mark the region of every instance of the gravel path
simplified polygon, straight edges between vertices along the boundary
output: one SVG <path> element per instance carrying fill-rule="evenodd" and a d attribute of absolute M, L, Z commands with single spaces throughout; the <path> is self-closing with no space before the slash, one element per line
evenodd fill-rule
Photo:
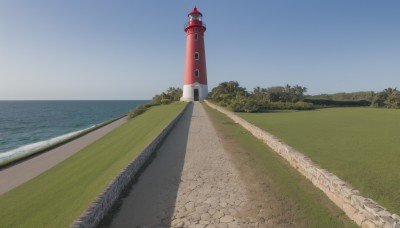
<path fill-rule="evenodd" d="M 0 170 L 0 195 L 1 195 L 26 182 L 53 167 L 95 141 L 107 134 L 114 129 L 126 122 L 126 118 L 122 118 L 85 135 L 77 139 L 32 158 L 7 168 Z"/>
<path fill-rule="evenodd" d="M 176 227 L 186 226 L 191 227 L 237 227 L 244 224 L 256 226 L 256 223 L 246 222 L 241 218 L 240 213 L 248 200 L 245 189 L 234 166 L 232 161 L 224 149 L 217 135 L 215 130 L 207 116 L 204 109 L 200 104 L 195 103 L 189 134 L 185 161 L 174 212 L 172 219 L 171 226 Z"/>
<path fill-rule="evenodd" d="M 258 227 L 256 220 L 247 216 L 243 220 L 242 211 L 248 201 L 244 184 L 242 183 L 230 157 L 224 149 L 216 132 L 204 109 L 200 103 L 195 102 L 193 106 L 187 110 L 185 114 L 166 139 L 158 151 L 157 156 L 141 175 L 130 191 L 128 196 L 122 200 L 121 204 L 117 210 L 116 215 L 101 226 L 120 227 L 242 227 Z"/>

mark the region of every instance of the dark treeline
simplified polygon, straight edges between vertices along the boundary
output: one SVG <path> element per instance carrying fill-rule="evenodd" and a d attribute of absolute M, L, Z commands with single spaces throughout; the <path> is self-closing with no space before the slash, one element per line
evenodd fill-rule
<path fill-rule="evenodd" d="M 357 101 L 345 100 L 337 100 L 325 99 L 321 99 L 305 98 L 304 101 L 307 102 L 311 103 L 316 107 L 320 108 L 327 107 L 352 107 L 367 106 L 371 106 L 371 102 L 370 101 L 362 100 Z"/>
<path fill-rule="evenodd" d="M 305 95 L 307 88 L 298 85 L 292 86 L 291 85 L 270 87 L 266 88 L 256 87 L 252 91 L 248 91 L 245 87 L 241 87 L 237 81 L 230 81 L 221 83 L 210 92 L 208 98 L 221 106 L 226 107 L 235 112 L 260 112 L 270 110 L 283 110 L 287 109 L 296 110 L 311 110 L 316 108 L 331 107 L 349 107 L 366 106 L 392 108 L 400 109 L 400 91 L 395 88 L 388 88 L 378 93 L 371 91 L 365 91 L 349 93 L 322 94 L 318 95 Z M 160 94 L 155 95 L 150 103 L 136 107 L 128 113 L 128 118 L 133 118 L 143 113 L 151 106 L 168 104 L 175 101 L 179 101 L 182 96 L 182 88 L 171 87 Z"/>
<path fill-rule="evenodd" d="M 237 81 L 221 82 L 217 87 L 213 88 L 209 95 L 209 99 L 211 99 L 218 104 L 222 106 L 227 107 L 236 112 L 258 112 L 266 110 L 279 110 L 286 109 L 307 110 L 315 108 L 312 103 L 304 102 L 304 94 L 307 90 L 307 88 L 298 85 L 294 86 L 287 85 L 284 87 L 281 86 L 266 88 L 255 87 L 250 93 L 246 88 L 240 86 Z"/>
<path fill-rule="evenodd" d="M 366 106 L 370 106 L 373 98 L 375 94 L 373 91 L 359 91 L 361 92 L 345 93 L 325 94 L 315 95 L 313 96 L 309 95 L 305 97 L 305 101 L 312 103 L 317 106 L 322 107 L 349 107 Z"/>
<path fill-rule="evenodd" d="M 340 93 L 330 94 L 323 94 L 311 96 L 311 95 L 306 96 L 306 98 L 313 99 L 329 100 L 342 101 L 359 101 L 363 100 L 368 101 L 372 101 L 375 95 L 376 94 L 372 91 L 359 91 L 361 92 L 343 93 L 345 92 Z"/>
<path fill-rule="evenodd" d="M 257 87 L 250 91 L 243 87 L 236 81 L 221 82 L 217 87 L 213 88 L 208 97 L 210 99 L 221 106 L 226 107 L 236 112 L 260 112 L 268 110 L 281 110 L 285 109 L 302 110 L 310 110 L 315 108 L 332 107 L 355 107 L 366 106 L 392 108 L 400 108 L 400 92 L 395 88 L 387 88 L 380 92 L 366 91 L 347 93 L 326 94 L 314 95 L 305 95 L 307 88 L 298 85 L 292 86 L 288 85 L 265 88 Z"/>
<path fill-rule="evenodd" d="M 400 92 L 395 88 L 387 88 L 382 91 L 377 93 L 372 91 L 365 91 L 349 93 L 323 94 L 311 96 L 306 96 L 304 101 L 312 103 L 319 106 L 335 106 L 333 107 L 342 106 L 370 106 L 375 107 L 396 108 L 400 108 Z"/>

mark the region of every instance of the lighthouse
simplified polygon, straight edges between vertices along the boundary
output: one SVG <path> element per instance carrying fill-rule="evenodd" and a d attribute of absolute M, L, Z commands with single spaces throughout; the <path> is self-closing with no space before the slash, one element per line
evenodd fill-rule
<path fill-rule="evenodd" d="M 194 7 L 193 11 L 188 14 L 188 21 L 185 25 L 184 30 L 186 33 L 186 54 L 184 76 L 183 97 L 182 95 L 181 101 L 201 101 L 205 99 L 208 95 L 206 63 L 204 40 L 204 32 L 206 31 L 206 27 L 202 20 L 202 13 L 198 11 L 196 7 Z"/>

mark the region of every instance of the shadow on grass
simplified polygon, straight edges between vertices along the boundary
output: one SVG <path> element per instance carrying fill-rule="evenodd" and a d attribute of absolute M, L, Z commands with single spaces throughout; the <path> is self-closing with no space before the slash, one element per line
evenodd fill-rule
<path fill-rule="evenodd" d="M 155 154 L 134 179 L 124 192 L 111 211 L 103 220 L 98 227 L 154 227 L 160 225 L 170 227 L 171 223 L 171 219 L 174 211 L 180 181 L 182 173 L 188 138 L 188 133 L 193 111 L 193 104 L 191 104 L 158 149 Z"/>

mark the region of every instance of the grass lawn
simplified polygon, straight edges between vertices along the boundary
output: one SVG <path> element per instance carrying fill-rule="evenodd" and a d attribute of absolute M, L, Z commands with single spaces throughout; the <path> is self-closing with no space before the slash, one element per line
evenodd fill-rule
<path fill-rule="evenodd" d="M 393 213 L 400 214 L 400 110 L 395 110 L 368 108 L 331 108 L 312 111 L 288 111 L 252 114 L 240 113 L 239 116 L 284 140 L 288 144 L 292 146 L 311 158 L 315 162 L 338 176 L 352 185 L 360 191 L 362 195 L 373 199 Z"/>
<path fill-rule="evenodd" d="M 148 111 L 116 129 L 53 168 L 20 186 L 0 196 L 0 227 L 68 227 L 87 207 L 92 201 L 111 181 L 123 168 L 127 166 L 158 133 L 177 116 L 180 111 L 185 107 L 186 103 L 174 103 L 170 105 L 152 107 Z"/>
<path fill-rule="evenodd" d="M 225 115 L 213 109 L 206 105 L 204 106 L 213 120 L 214 124 L 222 138 L 232 138 L 234 144 L 231 148 L 241 148 L 249 152 L 254 166 L 271 179 L 273 187 L 281 194 L 280 198 L 283 198 L 289 202 L 290 206 L 286 214 L 294 214 L 296 217 L 296 226 L 305 227 L 357 227 L 356 224 L 349 220 L 345 214 L 325 196 L 323 192 L 318 189 L 308 180 L 294 169 L 282 158 L 274 152 L 267 146 L 253 136 L 246 130 L 239 125 L 235 123 Z"/>

